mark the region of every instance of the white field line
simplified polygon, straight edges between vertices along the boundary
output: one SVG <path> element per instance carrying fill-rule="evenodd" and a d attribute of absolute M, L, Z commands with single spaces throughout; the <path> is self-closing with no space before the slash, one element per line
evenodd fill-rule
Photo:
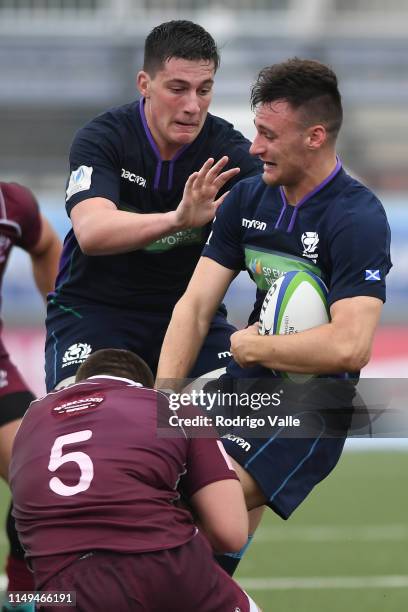
<path fill-rule="evenodd" d="M 372 588 L 408 588 L 408 576 L 398 575 L 383 575 L 381 576 L 345 576 L 323 577 L 293 577 L 271 578 L 264 577 L 260 578 L 242 578 L 238 581 L 242 587 L 248 590 L 290 590 L 295 589 L 299 590 L 320 589 L 349 589 Z M 7 580 L 5 575 L 0 575 L 0 591 L 5 591 L 7 584 Z"/>
<path fill-rule="evenodd" d="M 264 577 L 260 578 L 242 578 L 238 581 L 242 587 L 248 590 L 280 590 L 339 589 L 383 588 L 381 589 L 400 588 L 408 588 L 408 576 L 398 575 L 383 575 L 381 576 L 372 576 L 364 577 L 354 576 L 316 577 L 293 577 L 271 578 Z M 5 575 L 0 575 L 0 592 L 5 590 L 7 585 L 7 579 Z"/>
<path fill-rule="evenodd" d="M 260 527 L 256 532 L 256 541 L 258 544 L 274 542 L 322 542 L 351 541 L 355 542 L 402 541 L 408 540 L 408 525 L 402 524 L 376 525 L 372 525 L 310 526 L 294 526 L 289 524 L 284 527 Z"/>
<path fill-rule="evenodd" d="M 239 579 L 239 583 L 245 590 L 291 590 L 295 589 L 299 590 L 338 589 L 370 589 L 408 588 L 408 576 L 400 575 L 381 575 L 379 576 L 345 576 L 323 577 L 293 577 L 271 578 L 243 578 Z"/>

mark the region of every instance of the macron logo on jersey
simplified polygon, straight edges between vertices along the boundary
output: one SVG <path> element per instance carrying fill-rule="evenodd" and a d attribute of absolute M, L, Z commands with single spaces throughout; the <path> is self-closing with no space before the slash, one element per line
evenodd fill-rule
<path fill-rule="evenodd" d="M 242 226 L 248 228 L 253 228 L 261 231 L 265 231 L 267 226 L 266 222 L 261 221 L 253 219 L 251 220 L 244 218 L 242 218 Z"/>
<path fill-rule="evenodd" d="M 142 187 L 146 188 L 146 179 L 131 172 L 122 168 L 122 171 L 121 178 L 123 178 Z"/>

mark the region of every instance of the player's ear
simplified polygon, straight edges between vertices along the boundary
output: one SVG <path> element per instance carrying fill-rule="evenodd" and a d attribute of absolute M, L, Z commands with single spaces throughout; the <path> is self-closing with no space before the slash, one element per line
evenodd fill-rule
<path fill-rule="evenodd" d="M 327 139 L 327 132 L 325 127 L 321 124 L 317 124 L 308 128 L 307 133 L 306 140 L 306 144 L 307 148 L 312 149 L 317 149 L 321 147 L 325 143 Z"/>
<path fill-rule="evenodd" d="M 137 77 L 137 87 L 139 91 L 143 97 L 147 98 L 149 97 L 150 83 L 151 79 L 148 73 L 142 70 L 138 72 Z"/>

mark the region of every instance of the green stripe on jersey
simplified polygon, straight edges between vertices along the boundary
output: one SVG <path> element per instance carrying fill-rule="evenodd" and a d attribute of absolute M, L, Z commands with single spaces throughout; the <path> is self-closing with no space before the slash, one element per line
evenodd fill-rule
<path fill-rule="evenodd" d="M 245 257 L 246 267 L 259 289 L 267 291 L 272 284 L 281 276 L 285 273 L 291 271 L 310 271 L 320 278 L 322 277 L 322 273 L 318 266 L 304 259 L 277 252 L 269 251 L 264 251 L 245 246 Z"/>
<path fill-rule="evenodd" d="M 191 228 L 189 229 L 183 230 L 159 239 L 145 247 L 144 251 L 155 252 L 164 252 L 180 246 L 184 246 L 203 243 L 203 228 Z"/>

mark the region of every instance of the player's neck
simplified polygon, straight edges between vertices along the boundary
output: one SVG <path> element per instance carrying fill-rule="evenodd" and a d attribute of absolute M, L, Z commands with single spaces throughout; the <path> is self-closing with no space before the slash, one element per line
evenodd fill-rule
<path fill-rule="evenodd" d="M 295 206 L 305 197 L 325 181 L 334 171 L 338 160 L 335 151 L 330 155 L 318 160 L 313 160 L 313 163 L 309 166 L 305 168 L 301 179 L 299 182 L 293 185 L 284 185 L 283 187 L 288 204 Z"/>
<path fill-rule="evenodd" d="M 185 146 L 184 144 L 172 143 L 167 142 L 161 135 L 159 130 L 157 130 L 153 121 L 150 114 L 149 107 L 145 104 L 145 115 L 148 127 L 155 144 L 158 152 L 162 161 L 168 161 L 172 160 L 179 150 Z"/>

